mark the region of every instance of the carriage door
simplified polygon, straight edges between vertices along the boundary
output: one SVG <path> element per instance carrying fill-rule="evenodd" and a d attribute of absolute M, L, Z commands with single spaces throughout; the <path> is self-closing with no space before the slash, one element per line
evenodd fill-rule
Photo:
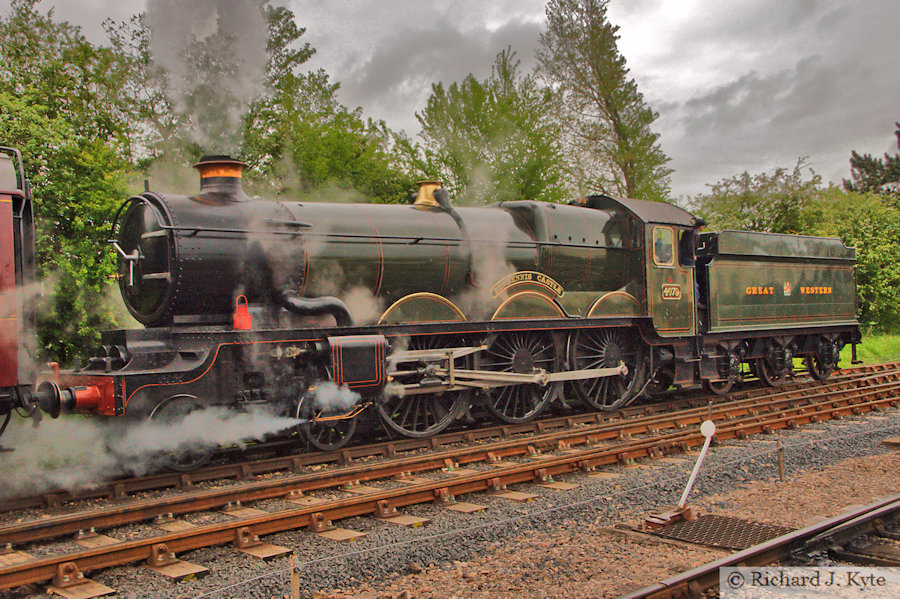
<path fill-rule="evenodd" d="M 663 337 L 681 337 L 695 334 L 693 301 L 695 292 L 693 268 L 679 265 L 677 233 L 676 227 L 668 225 L 653 225 L 649 230 L 647 258 L 648 264 L 648 279 L 647 284 L 649 308 L 653 323 L 659 335 Z"/>

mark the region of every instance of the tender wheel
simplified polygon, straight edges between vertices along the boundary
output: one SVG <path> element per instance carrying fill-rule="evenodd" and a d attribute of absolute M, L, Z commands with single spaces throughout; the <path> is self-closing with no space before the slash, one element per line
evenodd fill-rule
<path fill-rule="evenodd" d="M 771 387 L 781 387 L 786 383 L 788 375 L 788 370 L 776 371 L 765 358 L 758 358 L 755 362 L 754 372 L 765 385 Z"/>
<path fill-rule="evenodd" d="M 488 345 L 488 349 L 481 353 L 480 368 L 493 371 L 529 374 L 536 369 L 543 369 L 549 372 L 556 372 L 558 363 L 556 347 L 552 335 L 548 332 L 525 331 L 498 334 Z M 491 388 L 485 405 L 486 410 L 499 421 L 514 424 L 524 423 L 533 420 L 547 407 L 556 393 L 557 385 L 520 384 Z"/>
<path fill-rule="evenodd" d="M 149 420 L 154 426 L 158 426 L 163 429 L 170 429 L 177 426 L 192 412 L 205 409 L 207 407 L 194 396 L 184 394 L 169 397 L 154 407 L 149 416 Z M 214 452 L 214 447 L 210 446 L 195 445 L 188 447 L 181 447 L 171 452 L 161 453 L 154 458 L 155 462 L 167 469 L 177 472 L 189 472 L 200 468 L 210 460 Z"/>
<path fill-rule="evenodd" d="M 569 338 L 569 369 L 574 370 L 615 367 L 623 361 L 628 369 L 627 375 L 572 381 L 572 387 L 581 401 L 593 409 L 607 411 L 614 410 L 624 405 L 638 393 L 646 380 L 645 375 L 646 366 L 644 356 L 638 343 L 629 332 L 618 330 L 602 330 L 598 331 L 578 331 Z"/>
<path fill-rule="evenodd" d="M 442 431 L 452 424 L 469 404 L 470 392 L 461 390 L 429 394 L 414 395 L 403 397 L 389 397 L 375 403 L 381 420 L 388 430 L 407 437 L 420 438 L 431 436 Z M 461 347 L 466 343 L 462 340 L 435 335 L 410 338 L 409 350 L 436 349 L 450 347 Z M 397 370 L 415 370 L 417 363 L 399 363 Z M 406 383 L 416 382 L 416 374 L 409 377 L 400 377 L 397 382 Z M 469 366 L 465 357 L 455 361 L 455 367 L 464 368 Z"/>
<path fill-rule="evenodd" d="M 734 383 L 734 379 L 730 378 L 728 380 L 716 381 L 703 380 L 703 386 L 706 391 L 712 394 L 719 395 L 725 395 L 731 391 Z"/>
<path fill-rule="evenodd" d="M 807 355 L 804 360 L 808 371 L 814 379 L 821 381 L 828 379 L 835 369 L 835 362 L 827 360 L 820 348 L 820 350 Z M 822 343 L 829 343 L 825 339 Z"/>

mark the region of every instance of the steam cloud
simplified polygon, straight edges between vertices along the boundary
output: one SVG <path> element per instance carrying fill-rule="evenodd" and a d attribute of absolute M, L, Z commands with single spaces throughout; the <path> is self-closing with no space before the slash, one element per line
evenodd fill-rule
<path fill-rule="evenodd" d="M 149 0 L 146 16 L 151 33 L 150 48 L 154 64 L 168 74 L 168 93 L 177 110 L 189 117 L 194 141 L 204 148 L 215 152 L 236 153 L 240 146 L 241 119 L 249 105 L 262 91 L 267 62 L 267 24 L 262 0 Z"/>
<path fill-rule="evenodd" d="M 317 385 L 314 393 L 313 406 L 315 410 L 328 414 L 346 413 L 359 403 L 360 395 L 345 386 L 338 387 L 333 381 L 325 381 Z"/>
<path fill-rule="evenodd" d="M 358 286 L 349 290 L 342 298 L 350 311 L 354 323 L 359 324 L 370 324 L 376 322 L 383 313 L 385 309 L 385 303 L 382 299 L 375 296 L 369 288 Z"/>
<path fill-rule="evenodd" d="M 496 300 L 491 295 L 491 286 L 504 277 L 517 271 L 519 269 L 507 260 L 505 249 L 509 241 L 507 234 L 488 228 L 491 225 L 473 218 L 466 221 L 469 228 L 468 234 L 475 240 L 472 245 L 473 256 L 472 261 L 473 273 L 476 285 L 468 288 L 454 298 L 454 302 L 473 319 L 489 318 L 496 307 Z"/>
<path fill-rule="evenodd" d="M 139 475 L 157 469 L 160 452 L 175 452 L 189 448 L 240 444 L 288 429 L 300 423 L 297 419 L 277 416 L 260 409 L 243 412 L 234 412 L 218 406 L 192 412 L 176 424 L 166 424 L 147 422 L 126 428 L 122 422 L 102 423 L 89 417 L 69 416 L 54 420 L 47 418 L 37 427 L 31 421 L 14 420 L 3 438 L 4 445 L 16 450 L 0 454 L 0 498 L 58 488 L 69 489 L 89 488 L 117 476 L 129 474 Z"/>

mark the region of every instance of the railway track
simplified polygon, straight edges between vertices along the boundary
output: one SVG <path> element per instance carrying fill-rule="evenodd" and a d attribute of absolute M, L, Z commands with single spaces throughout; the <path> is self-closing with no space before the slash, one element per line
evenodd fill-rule
<path fill-rule="evenodd" d="M 895 367 L 876 371 L 870 367 L 843 374 L 847 378 L 811 387 L 800 386 L 786 390 L 769 390 L 763 395 L 744 391 L 714 405 L 687 407 L 677 411 L 636 415 L 626 420 L 604 420 L 591 414 L 593 421 L 577 422 L 570 416 L 564 429 L 539 432 L 523 438 L 475 439 L 476 431 L 468 431 L 476 445 L 450 448 L 282 477 L 278 479 L 248 482 L 219 489 L 194 490 L 169 497 L 130 501 L 125 504 L 0 526 L 0 543 L 15 547 L 84 532 L 103 530 L 121 525 L 274 498 L 292 500 L 294 507 L 271 513 L 264 512 L 132 541 L 112 541 L 108 545 L 41 558 L 0 561 L 0 588 L 10 588 L 108 567 L 135 562 L 156 563 L 170 561 L 170 555 L 206 546 L 233 543 L 240 548 L 255 544 L 260 536 L 301 527 L 321 532 L 333 521 L 359 515 L 389 516 L 405 506 L 428 502 L 450 502 L 454 496 L 475 492 L 500 491 L 517 483 L 550 481 L 554 476 L 686 450 L 702 444 L 703 438 L 695 425 L 708 417 L 717 422 L 717 439 L 737 438 L 878 409 L 900 402 L 900 374 Z M 335 498 L 316 497 L 317 491 L 348 491 Z M 479 470 L 459 468 L 478 465 Z"/>
<path fill-rule="evenodd" d="M 716 403 L 763 397 L 776 393 L 795 392 L 819 387 L 823 384 L 810 378 L 799 378 L 782 388 L 754 387 L 733 392 L 726 397 L 694 395 L 667 402 L 633 406 L 609 413 L 574 413 L 563 416 L 551 417 L 520 425 L 499 425 L 451 431 L 425 439 L 396 439 L 345 448 L 338 451 L 292 452 L 271 457 L 232 460 L 184 473 L 165 472 L 151 475 L 118 479 L 81 489 L 52 489 L 33 494 L 0 499 L 0 513 L 28 509 L 56 508 L 75 501 L 102 499 L 121 500 L 136 494 L 167 489 L 187 490 L 198 485 L 227 479 L 246 481 L 256 477 L 278 473 L 296 473 L 308 468 L 326 464 L 347 465 L 359 460 L 374 458 L 388 459 L 418 451 L 432 451 L 465 443 L 482 443 L 607 422 L 616 422 Z M 852 367 L 838 372 L 827 382 L 831 385 L 872 374 L 887 373 L 900 368 L 900 362 Z M 253 451 L 272 451 L 283 447 L 285 443 L 276 443 Z"/>
<path fill-rule="evenodd" d="M 900 555 L 895 551 L 890 553 L 870 548 L 874 545 L 860 547 L 857 542 L 860 538 L 871 537 L 896 541 L 900 539 L 896 529 L 900 516 L 900 495 L 895 495 L 864 506 L 850 509 L 839 515 L 788 533 L 654 584 L 625 595 L 619 599 L 672 599 L 695 596 L 701 596 L 702 592 L 719 585 L 720 568 L 765 566 L 798 555 L 826 554 L 845 563 L 900 567 Z"/>

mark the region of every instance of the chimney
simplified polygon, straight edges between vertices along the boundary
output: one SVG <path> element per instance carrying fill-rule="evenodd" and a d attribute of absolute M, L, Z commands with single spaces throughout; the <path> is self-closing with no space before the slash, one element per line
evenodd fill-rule
<path fill-rule="evenodd" d="M 237 202 L 251 200 L 242 190 L 242 172 L 247 167 L 246 163 L 240 161 L 224 155 L 203 156 L 194 167 L 200 172 L 200 196 L 216 201 L 228 201 Z"/>

